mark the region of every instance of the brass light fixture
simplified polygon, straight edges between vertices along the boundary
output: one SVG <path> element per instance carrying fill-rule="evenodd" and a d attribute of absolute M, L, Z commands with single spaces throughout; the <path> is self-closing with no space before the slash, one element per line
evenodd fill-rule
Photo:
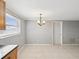
<path fill-rule="evenodd" d="M 44 20 L 42 20 L 42 14 L 40 12 L 40 18 L 41 19 L 37 20 L 37 24 L 41 26 L 45 24 L 47 22 Z"/>

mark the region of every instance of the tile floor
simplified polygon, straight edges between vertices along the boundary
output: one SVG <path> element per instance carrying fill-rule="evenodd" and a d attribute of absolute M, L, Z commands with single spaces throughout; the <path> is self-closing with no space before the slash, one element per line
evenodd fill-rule
<path fill-rule="evenodd" d="M 19 54 L 19 58 L 17 59 L 79 59 L 79 46 L 52 46 L 51 48 L 51 45 L 24 45 L 23 51 Z"/>

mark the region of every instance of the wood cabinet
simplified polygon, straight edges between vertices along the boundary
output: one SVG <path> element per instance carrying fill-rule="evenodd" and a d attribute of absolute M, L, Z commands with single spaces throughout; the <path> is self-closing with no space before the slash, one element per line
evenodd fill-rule
<path fill-rule="evenodd" d="M 4 30 L 5 28 L 5 4 L 4 0 L 0 0 L 0 30 Z"/>
<path fill-rule="evenodd" d="M 12 51 L 2 59 L 17 59 L 17 48 Z"/>

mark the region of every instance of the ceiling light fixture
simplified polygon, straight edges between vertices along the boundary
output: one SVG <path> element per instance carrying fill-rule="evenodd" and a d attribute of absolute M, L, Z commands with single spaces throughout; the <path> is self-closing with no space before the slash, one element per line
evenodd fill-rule
<path fill-rule="evenodd" d="M 47 22 L 44 20 L 42 20 L 42 14 L 40 12 L 40 18 L 41 19 L 37 20 L 37 24 L 41 26 L 45 24 Z"/>

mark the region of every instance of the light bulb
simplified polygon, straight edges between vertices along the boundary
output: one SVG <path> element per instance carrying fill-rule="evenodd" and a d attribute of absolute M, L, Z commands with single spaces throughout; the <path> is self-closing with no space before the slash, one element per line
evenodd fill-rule
<path fill-rule="evenodd" d="M 47 22 L 43 21 L 41 22 L 44 24 Z"/>
<path fill-rule="evenodd" d="M 37 22 L 38 23 L 40 23 L 39 19 Z"/>

